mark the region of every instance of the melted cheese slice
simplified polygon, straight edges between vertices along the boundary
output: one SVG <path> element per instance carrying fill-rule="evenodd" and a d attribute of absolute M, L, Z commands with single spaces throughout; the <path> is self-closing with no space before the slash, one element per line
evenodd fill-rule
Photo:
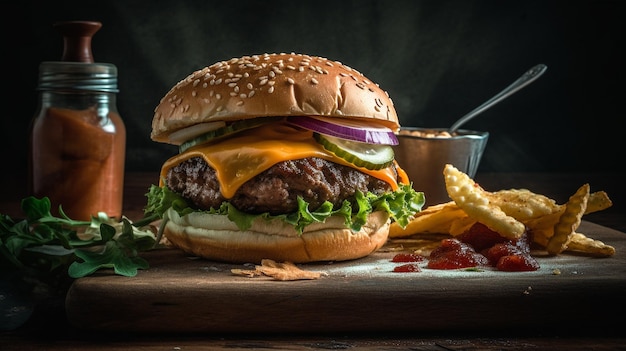
<path fill-rule="evenodd" d="M 220 192 L 227 198 L 231 198 L 240 186 L 246 182 L 275 164 L 283 161 L 314 157 L 322 158 L 332 162 L 348 166 L 389 183 L 394 190 L 398 189 L 397 176 L 402 183 L 408 184 L 408 178 L 405 172 L 396 165 L 398 176 L 392 167 L 379 170 L 371 170 L 353 165 L 329 152 L 314 140 L 312 132 L 281 123 L 271 123 L 259 127 L 239 132 L 233 136 L 215 143 L 207 143 L 193 147 L 182 153 L 171 158 L 164 163 L 161 172 L 161 183 L 170 169 L 185 160 L 195 157 L 201 157 L 216 171 L 216 175 L 221 187 Z"/>

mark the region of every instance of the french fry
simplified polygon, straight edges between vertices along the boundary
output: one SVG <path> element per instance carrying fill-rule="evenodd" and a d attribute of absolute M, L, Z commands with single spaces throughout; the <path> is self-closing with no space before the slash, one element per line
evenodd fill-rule
<path fill-rule="evenodd" d="M 612 202 L 605 191 L 600 191 L 596 192 L 590 194 L 587 204 L 587 208 L 586 209 L 585 214 L 587 214 L 603 210 L 608 208 L 612 206 Z"/>
<path fill-rule="evenodd" d="M 476 219 L 465 215 L 465 216 L 454 219 L 450 226 L 449 234 L 453 236 L 458 236 L 469 230 L 474 224 L 478 222 Z"/>
<path fill-rule="evenodd" d="M 615 254 L 615 248 L 609 245 L 606 245 L 604 242 L 590 238 L 580 233 L 573 233 L 570 238 L 566 251 L 570 251 L 579 252 L 596 256 L 611 256 Z"/>
<path fill-rule="evenodd" d="M 616 252 L 613 247 L 576 232 L 585 214 L 601 211 L 613 205 L 605 191 L 590 193 L 590 184 L 585 184 L 563 205 L 544 195 L 534 193 L 526 189 L 512 189 L 490 192 L 483 189 L 468 176 L 451 165 L 446 165 L 443 172 L 447 191 L 453 201 L 429 207 L 416 214 L 413 220 L 403 229 L 397 224 L 391 224 L 390 238 L 408 238 L 419 234 L 432 235 L 438 233 L 459 236 L 471 228 L 478 221 L 508 239 L 515 239 L 527 230 L 534 243 L 544 248 L 551 254 L 558 254 L 565 251 L 584 253 L 596 256 L 610 256 Z"/>
<path fill-rule="evenodd" d="M 559 218 L 559 220 L 554 227 L 554 235 L 550 238 L 546 247 L 549 254 L 558 254 L 565 250 L 571 236 L 577 229 L 581 222 L 582 217 L 585 212 L 590 194 L 590 189 L 589 184 L 585 184 L 580 187 L 574 195 L 573 194 L 565 205 L 565 209 Z"/>
<path fill-rule="evenodd" d="M 513 217 L 519 221 L 523 221 L 548 215 L 559 211 L 560 207 L 555 200 L 551 199 L 544 195 L 534 193 L 526 189 L 509 189 L 490 193 L 486 191 L 486 195 L 491 204 L 498 207 L 509 216 Z"/>
<path fill-rule="evenodd" d="M 530 233 L 532 233 L 531 237 L 533 242 L 543 247 L 546 247 L 550 238 L 554 235 L 554 226 L 558 223 L 561 216 L 566 207 L 561 206 L 560 211 L 542 217 L 536 218 L 529 220 L 523 222 L 527 227 Z"/>
<path fill-rule="evenodd" d="M 509 216 L 498 206 L 490 203 L 487 192 L 477 184 L 466 174 L 460 171 L 451 164 L 447 164 L 444 169 L 444 175 L 447 192 L 457 205 L 469 216 L 474 218 L 478 221 L 509 239 L 516 239 L 522 236 L 525 231 L 525 225 L 513 217 Z"/>
<path fill-rule="evenodd" d="M 389 237 L 393 238 L 410 236 L 419 233 L 450 233 L 450 227 L 455 219 L 460 217 L 467 216 L 464 211 L 459 208 L 454 202 L 449 202 L 447 203 L 430 206 L 415 215 L 415 216 L 404 229 L 399 226 L 395 222 L 391 225 L 390 230 Z"/>

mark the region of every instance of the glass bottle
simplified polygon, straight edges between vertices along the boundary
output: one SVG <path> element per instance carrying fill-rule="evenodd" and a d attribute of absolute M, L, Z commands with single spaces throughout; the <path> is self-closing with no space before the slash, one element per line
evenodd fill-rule
<path fill-rule="evenodd" d="M 91 51 L 91 37 L 102 25 L 98 22 L 73 21 L 59 23 L 54 26 L 64 35 L 64 51 L 62 60 L 42 62 L 39 68 L 38 107 L 31 125 L 29 172 L 30 179 L 29 184 L 31 194 L 40 198 L 46 196 L 51 200 L 53 214 L 58 215 L 59 205 L 68 217 L 78 220 L 87 220 L 103 211 L 110 217 L 121 218 L 122 212 L 126 135 L 125 127 L 116 107 L 117 83 L 117 69 L 115 65 L 106 63 L 94 63 Z"/>

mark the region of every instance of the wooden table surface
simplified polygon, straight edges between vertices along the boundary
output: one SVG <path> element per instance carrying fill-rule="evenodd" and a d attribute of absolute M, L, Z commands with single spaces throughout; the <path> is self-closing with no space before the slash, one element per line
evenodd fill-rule
<path fill-rule="evenodd" d="M 400 333 L 386 332 L 351 333 L 345 332 L 331 333 L 293 333 L 271 332 L 255 333 L 250 331 L 226 333 L 126 333 L 122 332 L 106 333 L 87 331 L 73 327 L 67 320 L 63 301 L 51 301 L 46 305 L 39 306 L 28 322 L 16 330 L 0 332 L 0 350 L 80 350 L 87 349 L 110 350 L 201 350 L 218 349 L 239 350 L 262 349 L 317 350 L 339 349 L 390 350 L 539 350 L 548 349 L 579 350 L 605 350 L 626 349 L 626 335 L 618 322 L 612 328 L 610 323 L 602 323 L 603 328 L 579 330 L 573 320 L 570 328 L 535 328 L 531 325 L 513 330 L 491 330 L 464 332 L 456 330 L 452 332 L 440 331 Z M 584 183 L 590 183 L 592 191 L 605 190 L 614 203 L 613 208 L 585 216 L 586 221 L 626 233 L 625 187 L 620 174 L 598 174 L 584 173 L 562 174 L 526 173 L 487 173 L 477 175 L 476 180 L 487 190 L 496 190 L 508 188 L 526 188 L 546 195 L 562 203 Z M 124 213 L 131 219 L 140 218 L 145 204 L 145 193 L 150 185 L 158 181 L 157 173 L 128 173 L 125 182 L 125 196 Z M 3 184 L 14 184 L 0 196 L 0 213 L 20 217 L 19 200 L 25 195 L 22 177 L 4 174 Z M 605 311 L 617 307 L 598 300 L 598 307 Z M 416 315 L 415 318 L 428 318 L 428 315 Z"/>

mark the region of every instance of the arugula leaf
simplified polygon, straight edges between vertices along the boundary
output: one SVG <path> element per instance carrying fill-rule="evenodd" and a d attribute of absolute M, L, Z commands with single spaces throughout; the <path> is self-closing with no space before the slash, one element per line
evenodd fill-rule
<path fill-rule="evenodd" d="M 50 213 L 51 203 L 48 197 L 39 199 L 31 196 L 22 200 L 21 207 L 27 219 L 16 222 L 7 215 L 0 215 L 0 269 L 9 271 L 12 269 L 50 271 L 62 266 L 67 267 L 67 272 L 71 278 L 83 277 L 103 268 L 112 268 L 117 275 L 135 276 L 138 269 L 148 268 L 148 263 L 138 256 L 139 252 L 152 249 L 157 242 L 154 234 L 149 230 L 144 230 L 124 218 L 120 221 L 110 218 L 104 213 L 100 213 L 89 221 L 76 221 L 68 217 L 59 205 L 59 218 Z"/>
<path fill-rule="evenodd" d="M 138 269 L 145 269 L 149 268 L 148 262 L 142 258 L 137 256 L 129 256 L 124 253 L 124 248 L 119 246 L 114 241 L 107 241 L 102 252 L 93 252 L 85 250 L 75 250 L 76 256 L 82 260 L 82 262 L 74 261 L 69 267 L 68 272 L 71 278 L 83 277 L 92 274 L 100 269 L 107 268 L 113 268 L 116 274 L 131 277 L 136 275 Z"/>

